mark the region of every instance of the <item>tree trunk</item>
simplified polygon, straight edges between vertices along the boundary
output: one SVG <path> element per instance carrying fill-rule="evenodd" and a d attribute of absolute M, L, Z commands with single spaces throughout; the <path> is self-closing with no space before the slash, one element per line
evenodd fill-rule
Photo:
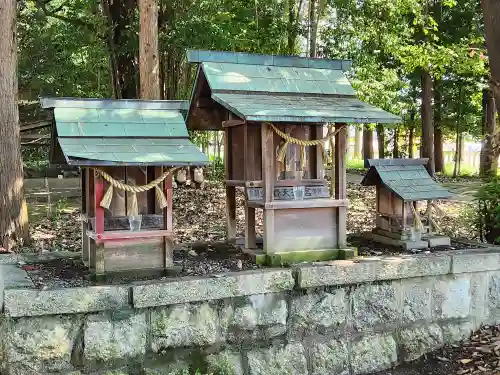
<path fill-rule="evenodd" d="M 496 113 L 495 101 L 490 90 L 483 90 L 483 133 L 484 137 L 480 157 L 480 175 L 484 177 L 488 177 L 496 175 L 496 173 L 498 166 L 498 155 L 495 151 Z"/>
<path fill-rule="evenodd" d="M 114 93 L 116 98 L 137 98 L 137 67 L 135 62 L 136 58 L 134 53 L 127 51 L 123 46 L 127 44 L 130 37 L 129 30 L 133 22 L 134 12 L 136 5 L 136 0 L 126 0 L 122 1 L 106 0 L 101 0 L 103 12 L 108 22 L 108 48 L 110 56 L 110 63 L 112 71 Z"/>
<path fill-rule="evenodd" d="M 435 168 L 435 173 L 442 173 L 444 170 L 444 162 L 443 143 L 442 120 L 441 107 L 442 109 L 441 92 L 438 87 L 438 83 L 435 83 L 434 88 L 434 139 L 434 146 Z"/>
<path fill-rule="evenodd" d="M 491 74 L 491 85 L 495 102 L 500 104 L 500 2 L 496 0 L 481 0 L 481 4 L 483 11 L 484 26 L 485 36 L 488 53 L 488 57 Z M 497 110 L 500 117 L 500 106 L 498 106 Z"/>
<path fill-rule="evenodd" d="M 400 158 L 399 141 L 399 128 L 396 127 L 394 130 L 394 141 L 393 148 L 393 158 Z"/>
<path fill-rule="evenodd" d="M 462 136 L 461 124 L 462 118 L 462 112 L 463 92 L 461 84 L 459 87 L 459 99 L 458 103 L 459 107 L 456 123 L 456 141 L 455 162 L 453 176 L 455 178 L 460 174 L 461 164 L 462 152 L 462 141 L 463 143 Z"/>
<path fill-rule="evenodd" d="M 414 143 L 415 118 L 416 114 L 414 110 L 412 110 L 410 114 L 410 125 L 408 139 L 408 157 L 410 158 L 414 158 Z"/>
<path fill-rule="evenodd" d="M 288 14 L 287 37 L 287 44 L 288 54 L 293 55 L 297 52 L 296 49 L 296 44 L 300 29 L 299 25 L 300 19 L 300 11 L 302 7 L 303 0 L 295 0 L 288 0 Z"/>
<path fill-rule="evenodd" d="M 378 151 L 378 155 L 379 159 L 384 159 L 385 157 L 385 131 L 383 125 L 379 124 L 378 123 L 376 127 L 377 133 Z"/>
<path fill-rule="evenodd" d="M 355 159 L 359 159 L 361 158 L 362 148 L 362 141 L 363 131 L 361 127 L 356 125 L 355 128 L 355 134 L 354 153 L 354 157 Z"/>
<path fill-rule="evenodd" d="M 422 127 L 421 150 L 421 157 L 429 159 L 427 166 L 427 170 L 431 176 L 435 176 L 434 146 L 434 133 L 433 124 L 432 101 L 432 78 L 429 73 L 429 71 L 422 71 L 421 82 L 422 88 L 421 92 L 422 100 L 421 109 Z"/>
<path fill-rule="evenodd" d="M 363 136 L 363 156 L 365 163 L 365 167 L 367 167 L 367 160 L 369 159 L 373 159 L 374 157 L 373 142 L 373 130 L 369 127 L 370 126 L 366 124 L 364 125 Z"/>
<path fill-rule="evenodd" d="M 158 5 L 157 0 L 139 0 L 140 21 L 139 28 L 139 61 L 140 83 L 140 95 L 141 99 L 160 99 L 159 72 L 158 41 Z"/>
<path fill-rule="evenodd" d="M 316 12 L 317 10 L 317 0 L 309 0 L 309 57 L 316 57 L 317 50 L 316 49 L 317 31 L 318 29 Z"/>
<path fill-rule="evenodd" d="M 2 36 L 0 40 L 0 196 L 0 247 L 10 249 L 18 243 L 29 244 L 29 237 L 27 207 L 24 199 L 23 170 L 20 147 L 21 142 L 18 121 L 18 115 L 17 92 L 18 88 L 17 75 L 16 4 L 16 0 L 0 0 L 0 32 Z"/>

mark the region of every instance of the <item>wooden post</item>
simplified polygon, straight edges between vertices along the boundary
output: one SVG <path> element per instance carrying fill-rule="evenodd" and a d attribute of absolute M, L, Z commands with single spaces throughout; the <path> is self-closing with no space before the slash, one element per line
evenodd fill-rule
<path fill-rule="evenodd" d="M 336 130 L 339 130 L 335 137 L 335 199 L 340 200 L 347 199 L 346 176 L 346 164 L 347 142 L 347 132 L 345 124 L 336 124 Z M 339 207 L 337 211 L 337 238 L 339 249 L 345 248 L 347 244 L 346 237 L 346 221 L 347 207 Z M 342 129 L 338 129 L 342 127 Z"/>
<path fill-rule="evenodd" d="M 226 183 L 226 216 L 227 220 L 226 237 L 228 241 L 233 241 L 236 237 L 236 186 L 228 186 Z M 224 131 L 224 159 L 226 180 L 230 180 L 232 177 L 232 156 L 233 158 L 231 139 L 231 128 L 226 128 Z"/>
<path fill-rule="evenodd" d="M 250 135 L 249 125 L 245 122 L 244 127 L 244 181 L 255 180 L 255 171 L 256 167 L 253 162 L 255 159 L 255 137 L 253 131 Z M 245 248 L 250 249 L 256 248 L 255 214 L 255 208 L 248 207 L 247 197 L 245 195 Z"/>
<path fill-rule="evenodd" d="M 160 99 L 159 74 L 158 41 L 158 5 L 157 0 L 138 0 L 140 14 L 139 27 L 139 61 L 140 83 L 140 99 Z"/>
<path fill-rule="evenodd" d="M 325 161 L 323 159 L 323 151 L 322 147 L 318 146 L 315 146 L 316 152 L 316 178 L 319 179 L 323 180 L 325 176 L 324 175 L 324 165 Z M 313 134 L 315 138 L 313 139 L 319 139 L 323 138 L 323 130 L 324 128 L 322 124 L 321 126 L 317 126 L 314 133 Z"/>
<path fill-rule="evenodd" d="M 273 139 L 274 135 L 272 130 L 266 124 L 262 124 L 261 127 L 262 151 L 262 168 L 263 190 L 263 198 L 264 202 L 271 202 L 274 198 L 275 166 L 275 156 Z M 269 253 L 273 251 L 274 243 L 274 210 L 268 210 L 264 209 L 264 252 Z"/>
<path fill-rule="evenodd" d="M 173 233 L 173 209 L 172 205 L 173 197 L 173 174 L 169 174 L 165 181 L 164 185 L 164 189 L 166 197 L 167 203 L 167 207 L 164 211 L 164 229 L 172 231 L 170 234 L 164 237 L 164 268 L 171 267 L 173 264 L 173 244 L 172 239 Z"/>
<path fill-rule="evenodd" d="M 255 208 L 248 207 L 248 203 L 249 202 L 245 201 L 245 248 L 252 249 L 256 248 L 256 240 L 255 219 Z"/>
<path fill-rule="evenodd" d="M 104 233 L 104 208 L 100 204 L 102 199 L 104 195 L 104 181 L 101 176 L 94 172 L 94 200 L 95 222 L 95 233 L 100 234 Z M 99 244 L 96 244 L 93 249 L 94 255 L 93 253 L 94 265 L 94 270 L 97 275 L 101 275 L 105 273 L 104 253 L 105 249 L 103 243 Z"/>

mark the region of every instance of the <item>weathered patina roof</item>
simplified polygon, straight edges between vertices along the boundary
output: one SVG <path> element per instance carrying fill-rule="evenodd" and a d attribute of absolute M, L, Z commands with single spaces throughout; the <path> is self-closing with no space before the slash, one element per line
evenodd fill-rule
<path fill-rule="evenodd" d="M 199 99 L 213 99 L 219 105 L 243 119 L 249 121 L 295 122 L 321 124 L 328 122 L 349 122 L 394 123 L 401 122 L 401 118 L 385 111 L 357 100 L 355 91 L 350 84 L 344 73 L 350 66 L 350 62 L 345 60 L 312 59 L 292 56 L 255 55 L 246 53 L 189 50 L 187 54 L 189 62 L 200 63 L 187 120 L 188 126 L 195 128 L 204 128 L 195 124 L 200 118 L 197 112 L 203 112 L 205 107 L 199 109 Z M 207 117 L 206 112 L 201 118 Z"/>
<path fill-rule="evenodd" d="M 363 179 L 361 184 L 365 186 L 384 185 L 392 191 L 404 201 L 413 201 L 443 199 L 448 199 L 452 196 L 447 190 L 432 179 L 425 167 L 429 159 L 379 159 L 377 160 L 367 160 L 370 167 L 368 172 Z"/>
<path fill-rule="evenodd" d="M 260 95 L 230 94 L 214 92 L 212 98 L 238 116 L 248 121 L 262 122 L 266 121 L 275 122 L 293 122 L 316 123 L 338 122 L 345 123 L 365 123 L 382 122 L 387 123 L 399 121 L 399 117 L 393 115 L 378 108 L 362 102 L 354 97 L 333 97 L 329 96 L 317 97 L 306 96 L 300 97 L 289 95 Z"/>
<path fill-rule="evenodd" d="M 53 109 L 54 119 L 51 159 L 55 162 L 66 162 L 71 165 L 167 165 L 171 166 L 186 165 L 202 165 L 208 163 L 208 158 L 193 144 L 189 140 L 187 130 L 180 110 L 187 107 L 186 102 L 122 100 L 71 99 L 41 98 L 42 107 Z"/>

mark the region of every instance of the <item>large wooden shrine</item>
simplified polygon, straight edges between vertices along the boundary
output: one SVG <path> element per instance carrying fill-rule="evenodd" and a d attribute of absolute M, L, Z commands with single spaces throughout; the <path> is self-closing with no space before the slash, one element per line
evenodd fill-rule
<path fill-rule="evenodd" d="M 224 150 L 226 175 L 227 215 L 227 232 L 229 240 L 236 237 L 236 208 L 235 189 L 242 186 L 245 190 L 245 249 L 256 249 L 255 210 L 263 210 L 264 219 L 262 256 L 269 262 L 282 263 L 307 260 L 312 261 L 344 257 L 352 253 L 346 249 L 346 213 L 347 207 L 345 155 L 346 157 L 347 123 L 393 123 L 402 121 L 399 117 L 359 101 L 343 72 L 351 66 L 349 61 L 208 51 L 188 50 L 188 62 L 199 64 L 187 119 L 187 128 L 199 130 L 223 130 L 225 134 Z M 325 161 L 324 143 L 334 139 L 335 144 L 332 179 L 334 194 L 330 197 L 324 170 Z"/>
<path fill-rule="evenodd" d="M 96 99 L 41 98 L 42 106 L 53 111 L 52 141 L 50 163 L 81 166 L 82 208 L 82 255 L 84 261 L 95 275 L 102 275 L 115 271 L 163 270 L 173 265 L 172 246 L 173 224 L 172 190 L 173 174 L 183 167 L 206 165 L 209 159 L 190 142 L 181 110 L 187 109 L 189 103 L 182 101 L 105 100 Z"/>
<path fill-rule="evenodd" d="M 447 190 L 432 179 L 425 167 L 429 159 L 382 159 L 380 160 L 368 160 L 369 169 L 362 182 L 363 186 L 376 186 L 376 219 L 375 228 L 364 236 L 377 242 L 410 249 L 424 249 L 430 247 L 450 245 L 450 238 L 437 233 L 440 229 L 433 218 L 434 212 L 439 210 L 433 201 L 452 198 Z M 425 217 L 421 218 L 419 212 L 418 202 L 427 202 L 426 213 Z"/>

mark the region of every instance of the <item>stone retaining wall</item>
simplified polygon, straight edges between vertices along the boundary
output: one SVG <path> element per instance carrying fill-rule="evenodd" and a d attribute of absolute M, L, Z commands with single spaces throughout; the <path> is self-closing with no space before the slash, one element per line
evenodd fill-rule
<path fill-rule="evenodd" d="M 0 320 L 0 371 L 3 375 L 76 374 L 168 374 L 185 369 L 235 375 L 347 375 L 367 373 L 388 368 L 400 362 L 412 360 L 442 345 L 463 339 L 482 324 L 500 323 L 500 251 L 484 249 L 450 254 L 425 255 L 324 263 L 293 268 L 234 273 L 213 278 L 186 278 L 119 286 L 103 286 L 39 291 L 11 283 L 12 277 L 4 276 L 3 311 Z M 13 274 L 16 266 L 2 265 L 3 272 Z"/>

